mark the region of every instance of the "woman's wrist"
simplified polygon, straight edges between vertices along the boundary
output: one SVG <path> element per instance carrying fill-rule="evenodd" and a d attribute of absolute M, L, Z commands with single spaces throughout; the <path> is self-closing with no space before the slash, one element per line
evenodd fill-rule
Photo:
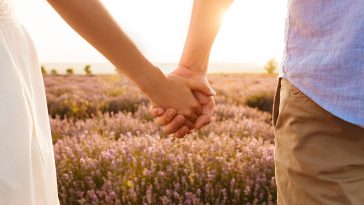
<path fill-rule="evenodd" d="M 157 89 L 164 85 L 167 79 L 163 72 L 157 67 L 155 66 L 151 66 L 149 69 L 142 74 L 141 74 L 139 79 L 137 83 L 140 88 L 149 98 L 151 97 L 153 93 L 155 93 Z"/>

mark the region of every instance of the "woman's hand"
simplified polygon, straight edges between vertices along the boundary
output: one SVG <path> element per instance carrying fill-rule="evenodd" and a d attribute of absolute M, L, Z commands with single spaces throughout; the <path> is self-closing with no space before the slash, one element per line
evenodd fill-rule
<path fill-rule="evenodd" d="M 202 106 L 202 111 L 200 115 L 196 120 L 194 127 L 194 129 L 199 129 L 207 125 L 211 122 L 212 118 L 213 111 L 215 106 L 215 101 L 212 95 L 208 95 L 200 89 L 192 89 L 194 95 L 199 102 Z M 214 96 L 216 93 L 211 87 L 211 86 L 208 81 L 207 76 L 203 71 L 195 69 L 194 70 L 180 64 L 173 72 L 174 75 L 182 76 L 180 77 L 183 78 L 201 82 L 212 91 Z"/>

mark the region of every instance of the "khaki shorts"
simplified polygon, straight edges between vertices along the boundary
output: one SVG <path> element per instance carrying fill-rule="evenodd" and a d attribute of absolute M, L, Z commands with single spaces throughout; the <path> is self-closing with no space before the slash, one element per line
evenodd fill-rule
<path fill-rule="evenodd" d="M 323 109 L 285 79 L 279 79 L 278 86 L 274 100 L 273 113 L 273 123 L 275 130 L 275 157 L 277 192 L 278 205 L 364 205 L 364 128 L 352 124 L 342 120 Z"/>

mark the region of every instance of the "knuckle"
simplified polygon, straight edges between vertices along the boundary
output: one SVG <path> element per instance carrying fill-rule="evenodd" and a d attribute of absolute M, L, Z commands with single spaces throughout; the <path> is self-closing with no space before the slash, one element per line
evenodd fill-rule
<path fill-rule="evenodd" d="M 160 126 L 162 126 L 166 125 L 169 121 L 165 116 L 160 117 L 156 118 L 155 123 Z"/>
<path fill-rule="evenodd" d="M 173 127 L 177 127 L 180 126 L 181 122 L 180 118 L 175 118 L 171 124 Z"/>
<path fill-rule="evenodd" d="M 173 114 L 174 113 L 170 110 L 169 110 L 166 117 L 171 118 L 172 118 Z"/>
<path fill-rule="evenodd" d="M 168 123 L 168 119 L 169 118 L 165 117 L 161 119 L 161 123 L 162 125 L 166 125 Z"/>
<path fill-rule="evenodd" d="M 170 119 L 168 115 L 167 116 L 163 116 L 161 119 L 161 120 L 163 124 L 167 124 L 168 123 Z"/>
<path fill-rule="evenodd" d="M 174 116 L 175 115 L 175 111 L 172 109 L 171 108 L 168 112 L 167 116 L 168 120 L 171 120 Z"/>
<path fill-rule="evenodd" d="M 167 118 L 171 116 L 171 114 L 172 114 L 170 109 L 168 109 L 165 114 L 164 116 Z"/>

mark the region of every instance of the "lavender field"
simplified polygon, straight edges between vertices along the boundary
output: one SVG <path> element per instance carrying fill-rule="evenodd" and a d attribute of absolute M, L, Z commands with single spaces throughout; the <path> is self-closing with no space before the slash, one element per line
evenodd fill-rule
<path fill-rule="evenodd" d="M 149 108 L 148 101 L 136 87 L 122 76 L 44 76 L 50 117 L 57 168 L 59 196 L 62 204 L 92 204 L 169 205 L 209 205 L 276 204 L 276 189 L 274 175 L 273 147 L 274 140 L 270 114 L 276 82 L 275 76 L 261 74 L 221 75 L 214 74 L 209 77 L 213 87 L 217 92 L 216 100 L 217 104 L 213 121 L 210 125 L 182 139 L 174 139 L 163 134 L 160 129 L 153 123 L 153 119 L 148 112 Z"/>

